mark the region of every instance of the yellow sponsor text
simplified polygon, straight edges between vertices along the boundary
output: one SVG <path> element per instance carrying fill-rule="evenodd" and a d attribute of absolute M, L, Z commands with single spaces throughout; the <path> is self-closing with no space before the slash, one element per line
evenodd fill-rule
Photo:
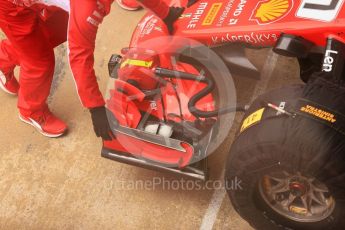
<path fill-rule="evenodd" d="M 202 24 L 203 26 L 208 25 L 212 25 L 222 6 L 222 3 L 216 3 L 212 4 L 211 8 L 207 14 Z"/>
<path fill-rule="evenodd" d="M 262 120 L 263 114 L 265 110 L 263 107 L 262 109 L 258 110 L 247 117 L 244 121 L 241 128 L 240 132 L 242 132 L 249 128 L 250 127 L 258 123 Z"/>
<path fill-rule="evenodd" d="M 335 123 L 337 120 L 335 115 L 331 113 L 315 107 L 313 106 L 307 105 L 302 107 L 301 107 L 300 111 L 316 117 L 320 119 L 324 120 L 331 123 Z"/>
<path fill-rule="evenodd" d="M 128 65 L 142 67 L 148 68 L 152 67 L 153 61 L 148 61 L 132 59 L 127 59 L 121 64 L 121 68 L 122 68 Z"/>

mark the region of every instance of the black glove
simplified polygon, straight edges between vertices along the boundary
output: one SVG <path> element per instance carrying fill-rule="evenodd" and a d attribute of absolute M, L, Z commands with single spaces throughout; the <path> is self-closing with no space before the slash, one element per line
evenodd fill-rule
<path fill-rule="evenodd" d="M 173 33 L 174 29 L 173 25 L 176 20 L 181 16 L 185 9 L 186 8 L 176 7 L 170 7 L 169 11 L 168 16 L 164 19 L 163 20 L 167 26 L 170 33 L 171 34 Z"/>
<path fill-rule="evenodd" d="M 115 138 L 115 136 L 113 132 L 112 133 L 111 125 L 108 123 L 111 122 L 113 127 L 118 125 L 118 124 L 116 119 L 112 116 L 110 117 L 111 112 L 107 110 L 103 105 L 102 107 L 98 107 L 90 109 L 91 116 L 94 128 L 95 133 L 97 137 L 102 137 L 102 139 L 107 140 L 111 140 Z M 111 120 L 108 119 L 110 118 Z"/>

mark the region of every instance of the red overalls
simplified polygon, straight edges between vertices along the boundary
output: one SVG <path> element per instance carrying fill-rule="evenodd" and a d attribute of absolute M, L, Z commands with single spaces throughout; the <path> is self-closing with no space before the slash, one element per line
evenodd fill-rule
<path fill-rule="evenodd" d="M 94 56 L 95 42 L 98 26 L 109 12 L 113 0 L 83 0 L 81 5 L 81 0 L 70 0 L 70 10 L 69 14 L 59 8 L 35 3 L 36 0 L 0 0 L 0 27 L 6 35 L 8 39 L 4 40 L 0 43 L 0 71 L 7 72 L 13 70 L 16 65 L 21 65 L 19 80 L 20 88 L 18 97 L 18 106 L 21 112 L 24 116 L 28 116 L 47 107 L 46 100 L 49 94 L 54 71 L 54 47 L 68 40 L 69 60 L 78 91 L 79 96 L 83 105 L 88 108 L 98 107 L 105 105 L 104 100 L 98 86 L 94 69 Z M 162 0 L 142 0 L 142 5 L 150 9 L 163 19 L 168 15 L 169 8 Z M 34 2 L 32 5 L 24 4 L 28 2 Z"/>

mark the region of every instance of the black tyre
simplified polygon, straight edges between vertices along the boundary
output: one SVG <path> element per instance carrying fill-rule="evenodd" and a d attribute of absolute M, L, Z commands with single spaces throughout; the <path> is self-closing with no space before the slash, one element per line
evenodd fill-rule
<path fill-rule="evenodd" d="M 270 110 L 271 116 L 263 117 L 261 121 L 244 128 L 232 146 L 227 164 L 226 179 L 227 185 L 235 181 L 240 182 L 238 186 L 229 188 L 228 194 L 236 211 L 256 229 L 262 230 L 275 229 L 344 229 L 345 223 L 345 140 L 344 135 L 321 123 L 309 118 L 299 116 L 295 118 L 285 115 L 276 115 L 277 111 Z M 283 89 L 274 91 L 259 98 L 252 106 L 245 117 L 260 109 L 268 102 L 279 105 L 287 110 L 295 105 L 298 98 L 302 96 L 304 86 L 293 86 Z"/>

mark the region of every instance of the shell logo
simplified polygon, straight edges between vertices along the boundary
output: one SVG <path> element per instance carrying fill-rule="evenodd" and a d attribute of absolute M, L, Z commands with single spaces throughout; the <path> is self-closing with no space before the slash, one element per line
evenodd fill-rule
<path fill-rule="evenodd" d="M 268 24 L 276 21 L 284 17 L 289 13 L 293 6 L 293 0 L 265 0 L 267 1 L 262 1 L 258 3 L 257 8 L 254 10 L 253 15 L 253 19 L 257 21 L 260 24 Z"/>

